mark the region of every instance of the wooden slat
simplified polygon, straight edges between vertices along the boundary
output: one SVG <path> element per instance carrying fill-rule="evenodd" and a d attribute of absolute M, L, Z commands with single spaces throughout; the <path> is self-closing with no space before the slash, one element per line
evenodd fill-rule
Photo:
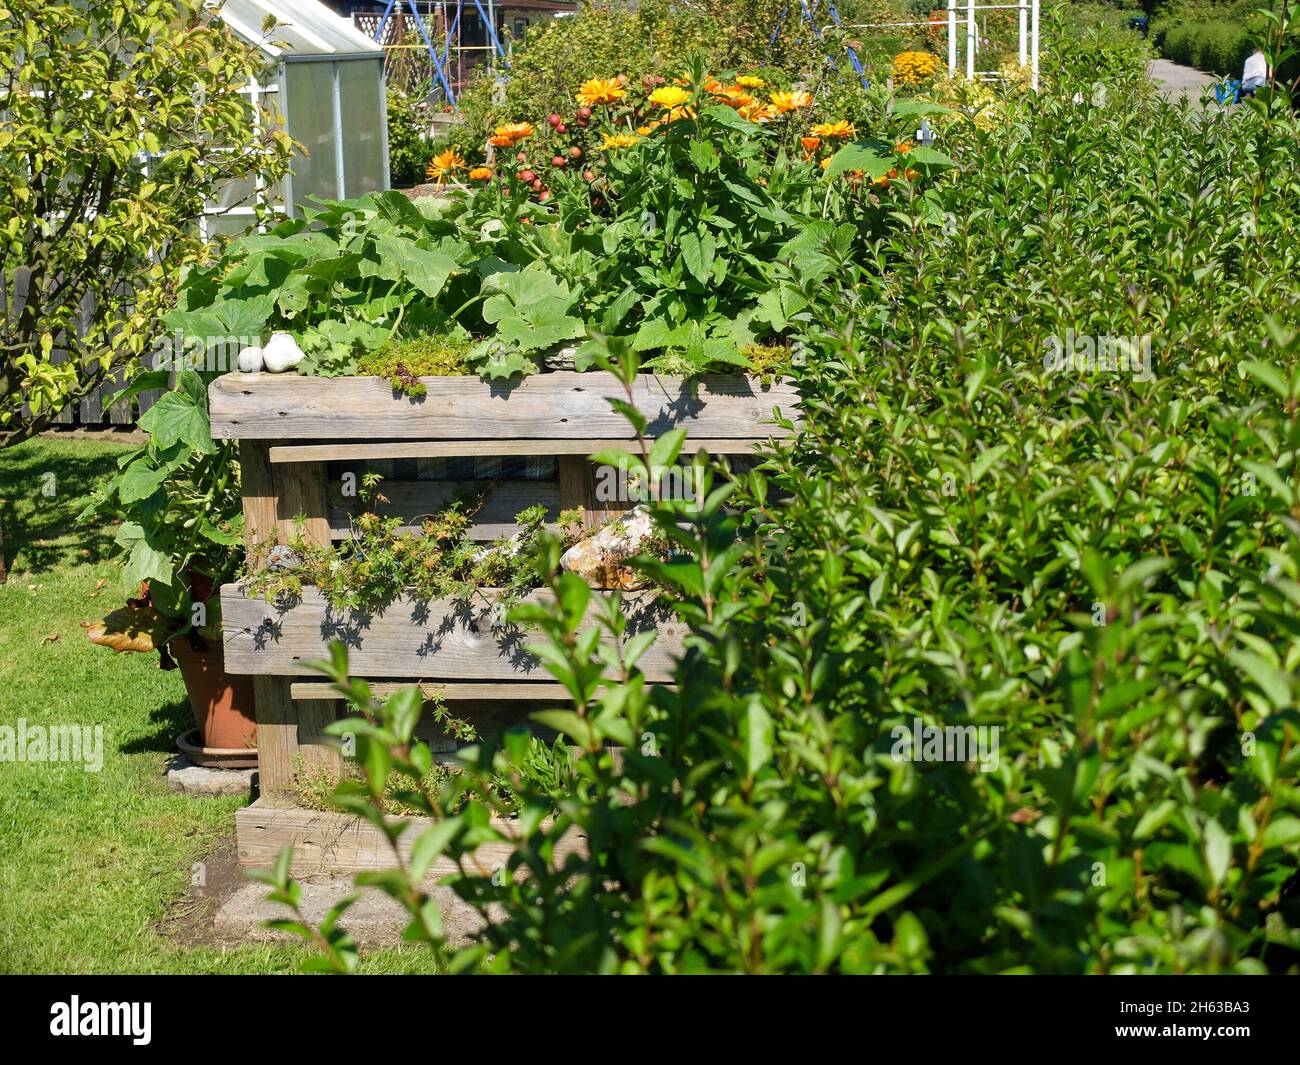
<path fill-rule="evenodd" d="M 342 640 L 349 649 L 351 671 L 360 676 L 379 678 L 407 678 L 417 676 L 434 680 L 536 680 L 547 676 L 538 659 L 525 649 L 530 635 L 513 626 L 494 622 L 499 613 L 491 594 L 481 593 L 470 606 L 450 599 L 422 603 L 401 596 L 375 614 L 336 613 L 316 588 L 305 589 L 298 603 L 281 608 L 263 599 L 249 597 L 240 586 L 231 584 L 221 588 L 226 670 L 234 674 L 298 676 L 314 673 L 305 663 L 327 657 L 331 640 Z M 630 593 L 624 596 L 624 609 L 630 620 L 628 636 L 651 627 L 659 629 L 659 639 L 638 662 L 651 682 L 669 681 L 686 631 L 650 593 Z M 548 593 L 535 592 L 529 597 L 539 602 L 547 601 Z"/>
<path fill-rule="evenodd" d="M 289 374 L 227 374 L 212 382 L 209 393 L 213 436 L 230 439 L 372 440 L 379 435 L 408 440 L 630 439 L 633 434 L 625 418 L 609 406 L 608 398 L 626 398 L 623 387 L 610 373 L 542 373 L 511 382 L 486 383 L 474 377 L 421 377 L 428 393 L 418 400 L 395 394 L 389 382 L 377 377 L 318 378 Z M 649 421 L 649 435 L 658 435 L 671 428 L 684 427 L 700 438 L 749 439 L 786 434 L 772 424 L 772 409 L 778 406 L 788 418 L 797 412 L 797 392 L 789 382 L 774 382 L 766 390 L 758 380 L 739 376 L 712 375 L 686 379 L 647 374 L 639 376 L 632 399 Z M 510 447 L 504 453 L 524 453 Z"/>
<path fill-rule="evenodd" d="M 541 504 L 547 508 L 547 521 L 555 521 L 560 511 L 560 492 L 556 483 L 544 481 L 503 481 L 482 486 L 485 493 L 483 503 L 475 513 L 468 531 L 471 539 L 486 541 L 518 531 L 515 516 L 530 505 Z M 379 490 L 388 501 L 377 505 L 374 510 L 382 516 L 397 516 L 403 519 L 402 531 L 418 531 L 422 518 L 443 509 L 457 497 L 468 496 L 472 505 L 475 486 L 455 481 L 385 481 Z M 330 509 L 329 522 L 331 537 L 341 539 L 351 535 L 348 514 L 353 508 L 338 504 Z M 362 509 L 359 504 L 354 504 L 357 511 Z"/>
<path fill-rule="evenodd" d="M 610 448 L 635 451 L 635 441 L 611 438 L 516 440 L 510 439 L 397 441 L 356 444 L 300 445 L 276 445 L 270 447 L 270 461 L 274 464 L 344 460 L 360 460 L 494 456 L 586 456 Z M 767 438 L 688 438 L 682 454 L 690 455 L 705 449 L 711 454 L 748 454 L 767 442 Z"/>

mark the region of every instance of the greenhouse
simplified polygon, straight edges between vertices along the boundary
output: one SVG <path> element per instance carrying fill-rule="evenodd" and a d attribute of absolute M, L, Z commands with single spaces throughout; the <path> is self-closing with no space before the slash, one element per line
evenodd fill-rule
<path fill-rule="evenodd" d="M 389 180 L 383 73 L 383 49 L 317 0 L 227 0 L 220 9 L 221 20 L 242 38 L 257 45 L 268 59 L 267 75 L 248 84 L 245 91 L 256 110 L 264 106 L 305 149 L 306 155 L 298 159 L 292 173 L 270 188 L 247 181 L 232 182 L 207 213 L 205 228 L 209 235 L 241 233 L 249 224 L 257 197 L 289 215 L 313 198 L 342 199 L 389 188 Z"/>

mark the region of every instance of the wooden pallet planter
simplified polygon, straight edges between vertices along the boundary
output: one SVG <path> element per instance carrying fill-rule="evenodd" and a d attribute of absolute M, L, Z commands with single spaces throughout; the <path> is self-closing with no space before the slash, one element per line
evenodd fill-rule
<path fill-rule="evenodd" d="M 563 509 L 581 509 L 592 527 L 633 504 L 601 498 L 590 454 L 609 447 L 635 447 L 634 433 L 607 400 L 627 396 L 612 374 L 560 372 L 496 384 L 469 377 L 424 377 L 425 397 L 399 396 L 384 379 L 229 374 L 215 380 L 208 391 L 213 436 L 239 442 L 247 542 L 289 542 L 300 520 L 306 537 L 322 546 L 349 536 L 349 501 L 338 492 L 342 483 L 358 484 L 367 470 L 383 474 L 384 513 L 402 516 L 413 527 L 470 487 L 483 500 L 469 535 L 484 541 L 515 531 L 514 514 L 539 502 L 553 518 Z M 457 716 L 501 720 L 504 706 L 516 706 L 521 718 L 543 701 L 563 701 L 564 693 L 526 650 L 527 634 L 500 623 L 492 590 L 480 590 L 469 604 L 447 600 L 421 604 L 401 597 L 374 613 L 335 612 L 314 588 L 292 603 L 272 604 L 232 584 L 221 589 L 226 669 L 254 677 L 259 742 L 260 816 L 292 826 L 296 764 L 337 765 L 337 754 L 324 740 L 324 729 L 343 709 L 304 663 L 326 657 L 333 638 L 345 641 L 355 674 L 389 683 L 419 683 L 457 701 Z M 688 429 L 687 455 L 703 447 L 715 454 L 745 455 L 789 433 L 774 422 L 773 409 L 793 418 L 798 398 L 791 385 L 725 376 L 685 379 L 642 375 L 634 385 L 634 401 L 648 419 L 650 439 L 677 427 Z M 669 681 L 684 633 L 647 594 L 624 596 L 633 632 L 655 627 L 659 638 L 641 662 L 652 681 Z M 254 823 L 246 811 L 239 823 L 240 850 L 246 864 L 263 864 L 267 852 L 244 846 Z"/>

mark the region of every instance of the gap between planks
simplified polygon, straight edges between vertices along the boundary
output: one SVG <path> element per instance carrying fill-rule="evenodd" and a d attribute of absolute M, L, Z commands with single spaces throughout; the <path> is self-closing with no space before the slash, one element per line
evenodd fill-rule
<path fill-rule="evenodd" d="M 606 449 L 633 449 L 637 443 L 634 438 L 576 440 L 475 440 L 397 441 L 385 443 L 301 445 L 274 445 L 269 448 L 270 462 L 274 464 L 300 463 L 345 460 L 498 456 L 588 455 Z M 684 455 L 706 450 L 712 454 L 751 454 L 755 449 L 776 442 L 771 438 L 735 438 L 731 439 L 688 439 L 683 448 Z"/>
<path fill-rule="evenodd" d="M 372 694 L 382 699 L 405 687 L 418 686 L 427 698 L 437 697 L 448 701 L 545 700 L 569 701 L 571 697 L 567 689 L 560 683 L 532 682 L 480 683 L 436 683 L 412 681 L 406 683 L 394 682 L 370 683 Z M 289 687 L 292 700 L 321 700 L 342 698 L 332 684 L 321 682 L 292 682 Z M 659 685 L 673 691 L 677 685 L 670 683 Z"/>

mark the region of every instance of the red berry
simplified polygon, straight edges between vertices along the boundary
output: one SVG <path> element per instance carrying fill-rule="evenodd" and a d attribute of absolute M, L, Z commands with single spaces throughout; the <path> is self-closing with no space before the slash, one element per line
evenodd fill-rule
<path fill-rule="evenodd" d="M 592 170 L 588 169 L 583 171 L 583 177 L 586 181 L 591 182 L 595 180 L 596 176 Z"/>
<path fill-rule="evenodd" d="M 589 119 L 585 118 L 578 118 L 576 121 L 577 127 L 586 129 L 590 124 Z"/>
<path fill-rule="evenodd" d="M 548 116 L 547 121 L 554 127 L 558 126 L 562 121 L 560 115 L 553 113 Z"/>
<path fill-rule="evenodd" d="M 592 108 L 584 106 L 578 109 L 577 114 L 580 119 L 589 119 L 592 114 Z"/>
<path fill-rule="evenodd" d="M 565 159 L 561 156 L 557 155 L 552 158 L 551 163 L 552 167 L 561 168 L 565 166 Z"/>
<path fill-rule="evenodd" d="M 545 203 L 551 198 L 552 194 L 549 190 L 543 189 L 538 196 L 539 202 Z"/>
<path fill-rule="evenodd" d="M 560 134 L 563 134 L 567 132 L 567 128 L 562 122 L 554 127 L 556 132 Z"/>
<path fill-rule="evenodd" d="M 540 178 L 536 178 L 530 183 L 533 190 L 539 192 L 542 190 L 543 186 L 542 182 Z"/>
<path fill-rule="evenodd" d="M 568 151 L 569 157 L 576 160 L 582 157 L 582 151 L 580 147 L 576 146 L 572 146 Z"/>
<path fill-rule="evenodd" d="M 530 169 L 524 169 L 518 173 L 519 180 L 527 184 L 532 183 L 536 178 L 535 173 Z"/>
<path fill-rule="evenodd" d="M 516 160 L 520 163 L 524 163 L 528 160 L 526 155 L 523 151 L 519 151 L 516 156 Z"/>

